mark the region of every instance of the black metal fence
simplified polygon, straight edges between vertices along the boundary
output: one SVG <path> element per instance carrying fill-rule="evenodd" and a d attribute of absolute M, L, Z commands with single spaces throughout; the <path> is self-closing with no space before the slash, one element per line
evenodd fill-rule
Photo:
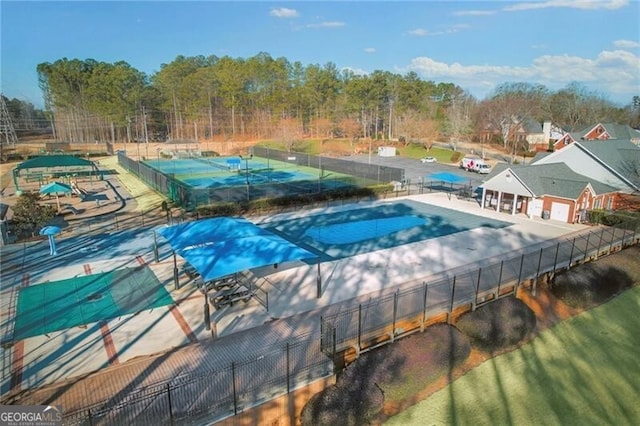
<path fill-rule="evenodd" d="M 529 283 L 535 295 L 537 280 L 543 275 L 556 272 L 626 247 L 640 243 L 640 221 L 636 220 L 614 227 L 604 227 L 595 231 L 591 230 L 525 250 L 507 259 L 490 259 L 482 262 L 485 266 L 475 268 L 465 267 L 447 271 L 429 280 L 419 280 L 396 287 L 395 291 L 359 303 L 342 304 L 335 314 L 324 316 L 321 321 L 322 350 L 332 357 L 339 352 L 352 349 L 358 353 L 378 346 L 382 336 L 385 344 L 402 335 L 423 328 L 429 319 L 443 314 L 450 320 L 455 310 L 462 308 L 474 309 L 478 306 L 506 295 L 515 294 L 522 283 Z"/>
<path fill-rule="evenodd" d="M 152 163 L 143 163 L 128 157 L 124 151 L 118 151 L 118 161 L 121 166 L 138 177 L 147 185 L 166 196 L 176 204 L 187 210 L 192 211 L 199 206 L 208 205 L 224 202 L 238 202 L 289 195 L 314 194 L 346 187 L 364 187 L 374 184 L 404 180 L 404 169 L 366 164 L 344 160 L 254 147 L 253 155 L 287 162 L 293 165 L 317 168 L 319 172 L 319 179 L 306 181 L 253 183 L 243 186 L 235 186 L 211 188 L 195 188 L 152 167 Z M 348 176 L 331 177 L 328 170 Z"/>
<path fill-rule="evenodd" d="M 233 362 L 222 368 L 197 374 L 187 374 L 176 377 L 169 381 L 139 388 L 132 384 L 130 389 L 124 389 L 107 402 L 64 414 L 63 424 L 70 425 L 158 424 L 208 424 L 236 414 L 246 409 L 290 392 L 314 380 L 333 374 L 333 366 L 329 358 L 321 352 L 319 340 L 311 335 L 301 335 L 293 342 L 279 343 L 271 349 L 250 358 Z"/>

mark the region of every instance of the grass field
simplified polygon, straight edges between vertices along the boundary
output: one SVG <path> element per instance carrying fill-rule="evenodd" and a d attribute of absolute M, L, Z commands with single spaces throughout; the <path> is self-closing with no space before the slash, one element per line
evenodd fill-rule
<path fill-rule="evenodd" d="M 456 424 L 499 425 L 640 425 L 640 363 L 637 358 L 640 345 L 640 317 L 637 312 L 640 305 L 640 287 L 634 287 L 607 303 L 561 323 L 545 331 L 530 343 L 517 350 L 489 360 L 448 386 L 388 421 L 387 425 L 452 425 Z"/>

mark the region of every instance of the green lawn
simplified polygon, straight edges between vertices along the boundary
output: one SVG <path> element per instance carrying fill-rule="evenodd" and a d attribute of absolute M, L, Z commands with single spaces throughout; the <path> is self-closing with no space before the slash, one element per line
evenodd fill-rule
<path fill-rule="evenodd" d="M 607 303 L 546 330 L 530 343 L 513 352 L 491 359 L 425 400 L 389 420 L 388 425 L 561 425 L 640 425 L 640 287 L 634 287 Z"/>

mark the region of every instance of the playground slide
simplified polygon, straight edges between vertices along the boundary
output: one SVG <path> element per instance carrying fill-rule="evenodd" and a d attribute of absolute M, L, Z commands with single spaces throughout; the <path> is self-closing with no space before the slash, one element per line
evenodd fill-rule
<path fill-rule="evenodd" d="M 72 186 L 72 192 L 76 195 L 83 197 L 87 195 L 87 191 L 77 186 L 73 185 Z"/>

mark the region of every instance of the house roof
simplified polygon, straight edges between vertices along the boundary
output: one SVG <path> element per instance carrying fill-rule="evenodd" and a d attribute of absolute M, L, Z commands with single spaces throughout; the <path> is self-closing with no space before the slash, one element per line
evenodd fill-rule
<path fill-rule="evenodd" d="M 576 141 L 578 145 L 612 169 L 618 174 L 628 179 L 636 186 L 640 186 L 640 148 L 633 144 L 629 139 L 619 140 L 610 139 L 605 141 Z"/>
<path fill-rule="evenodd" d="M 597 181 L 595 181 L 586 176 L 577 173 L 572 170 L 564 163 L 553 163 L 551 164 L 546 164 L 522 166 L 511 166 L 504 164 L 496 165 L 496 170 L 491 174 L 495 177 L 506 169 L 510 169 L 517 179 L 529 189 L 536 196 L 550 195 L 569 199 L 576 200 L 589 184 L 597 195 L 606 193 L 617 192 L 616 188 Z M 490 190 L 490 178 L 485 185 Z"/>
<path fill-rule="evenodd" d="M 640 138 L 640 131 L 634 129 L 628 125 L 626 125 L 615 123 L 598 123 L 585 128 L 576 133 L 580 136 L 574 139 L 580 139 L 582 138 L 599 124 L 603 126 L 606 130 L 609 136 L 609 140 L 614 139 L 631 139 Z"/>
<path fill-rule="evenodd" d="M 543 125 L 539 122 L 536 120 L 532 118 L 527 118 L 523 120 L 522 121 L 521 125 L 524 131 L 529 134 L 542 133 L 543 131 Z"/>

